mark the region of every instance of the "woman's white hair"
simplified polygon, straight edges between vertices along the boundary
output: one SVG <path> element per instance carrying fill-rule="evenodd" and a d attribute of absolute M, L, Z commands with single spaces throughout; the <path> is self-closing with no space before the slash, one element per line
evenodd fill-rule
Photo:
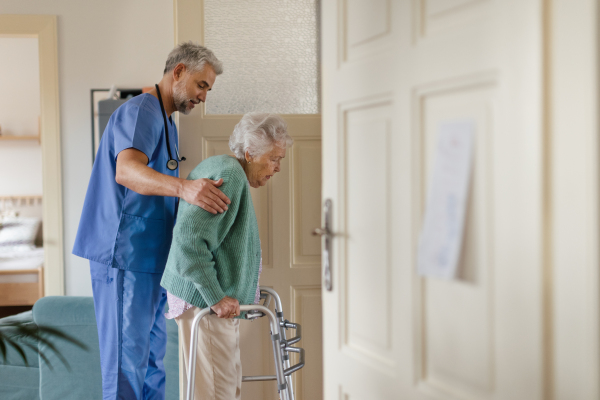
<path fill-rule="evenodd" d="M 293 139 L 287 134 L 287 124 L 279 115 L 267 113 L 246 113 L 235 127 L 229 141 L 229 147 L 237 159 L 244 161 L 246 150 L 253 157 L 259 157 L 272 150 L 274 145 L 284 148 L 290 147 L 293 143 Z"/>

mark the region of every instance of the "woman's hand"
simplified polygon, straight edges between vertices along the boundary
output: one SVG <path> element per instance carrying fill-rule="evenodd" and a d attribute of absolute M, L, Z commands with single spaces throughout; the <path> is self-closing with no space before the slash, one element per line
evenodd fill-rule
<path fill-rule="evenodd" d="M 239 303 L 237 299 L 226 296 L 224 298 L 210 308 L 216 313 L 219 318 L 233 318 L 240 315 L 240 307 Z"/>

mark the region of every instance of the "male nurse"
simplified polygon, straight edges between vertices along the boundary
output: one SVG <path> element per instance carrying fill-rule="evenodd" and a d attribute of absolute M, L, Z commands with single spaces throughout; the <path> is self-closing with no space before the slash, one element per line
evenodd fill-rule
<path fill-rule="evenodd" d="M 163 77 L 153 91 L 132 98 L 114 112 L 104 132 L 93 168 L 74 246 L 73 254 L 90 260 L 90 267 L 99 341 L 102 376 L 103 400 L 165 399 L 165 373 L 163 363 L 166 347 L 166 328 L 164 314 L 166 294 L 160 283 L 169 251 L 179 197 L 214 214 L 224 212 L 231 201 L 217 188 L 223 181 L 179 179 L 178 133 L 171 116 L 176 111 L 186 114 L 206 98 L 218 75 L 222 73 L 222 64 L 209 49 L 190 42 L 177 46 L 168 56 Z"/>

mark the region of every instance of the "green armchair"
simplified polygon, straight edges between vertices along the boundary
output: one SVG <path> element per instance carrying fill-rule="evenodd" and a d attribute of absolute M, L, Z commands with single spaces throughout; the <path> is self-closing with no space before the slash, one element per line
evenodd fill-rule
<path fill-rule="evenodd" d="M 61 339 L 50 339 L 57 349 L 69 363 L 70 371 L 51 350 L 41 343 L 32 342 L 31 338 L 23 337 L 14 337 L 16 341 L 24 344 L 28 366 L 16 351 L 9 349 L 6 362 L 0 361 L 0 398 L 4 400 L 51 400 L 55 399 L 92 400 L 102 400 L 100 363 L 97 330 L 92 297 L 64 297 L 45 297 L 38 300 L 31 311 L 14 316 L 0 319 L 0 325 L 4 322 L 17 321 L 38 326 L 48 326 L 62 331 L 76 338 L 86 344 L 88 349 L 84 350 Z M 179 400 L 178 332 L 176 323 L 172 320 L 167 320 L 167 333 L 168 337 L 167 350 L 164 362 L 166 373 L 166 400 Z M 32 344 L 46 355 L 48 362 L 39 357 L 37 352 L 27 347 L 27 343 Z"/>

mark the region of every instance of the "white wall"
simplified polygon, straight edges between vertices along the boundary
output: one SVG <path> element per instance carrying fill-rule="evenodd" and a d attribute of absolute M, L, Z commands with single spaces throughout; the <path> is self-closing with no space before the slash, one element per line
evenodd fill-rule
<path fill-rule="evenodd" d="M 139 87 L 152 85 L 160 80 L 168 52 L 174 47 L 173 5 L 171 0 L 76 0 L 28 0 L 1 0 L 0 9 L 1 14 L 45 14 L 58 16 L 58 56 L 61 121 L 64 232 L 65 254 L 65 286 L 67 295 L 91 296 L 91 287 L 88 262 L 71 254 L 92 165 L 91 134 L 90 88 L 109 88 L 113 83 L 120 87 Z"/>
<path fill-rule="evenodd" d="M 0 39 L 0 127 L 3 135 L 13 135 L 34 136 L 38 135 L 38 120 L 40 113 L 39 60 L 37 38 L 21 38 L 5 37 Z M 0 196 L 13 195 L 42 195 L 41 156 L 41 147 L 38 141 L 1 141 L 0 146 L 0 159 L 3 167 L 0 171 Z"/>
<path fill-rule="evenodd" d="M 29 135 L 34 136 L 38 134 L 38 119 L 40 115 L 39 59 L 37 38 L 17 37 L 0 37 L 0 123 L 3 135 Z"/>
<path fill-rule="evenodd" d="M 42 157 L 40 145 L 38 141 L 31 141 L 4 141 L 0 142 L 0 196 L 16 196 L 43 195 L 42 182 Z"/>

